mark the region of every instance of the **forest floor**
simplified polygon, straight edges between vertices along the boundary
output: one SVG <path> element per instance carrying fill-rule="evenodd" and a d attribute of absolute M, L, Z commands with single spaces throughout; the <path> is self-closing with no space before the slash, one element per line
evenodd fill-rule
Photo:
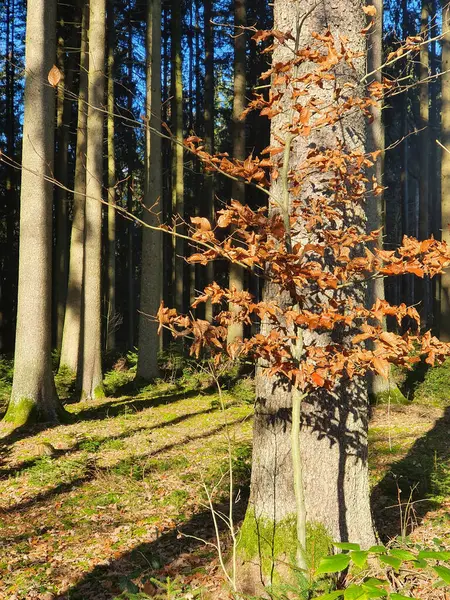
<path fill-rule="evenodd" d="M 231 442 L 233 469 L 240 493 L 234 507 L 238 522 L 244 513 L 250 470 L 251 450 L 252 404 L 229 391 L 223 393 L 223 408 L 217 393 L 188 390 L 174 384 L 160 384 L 135 395 L 66 405 L 76 418 L 72 424 L 15 433 L 0 428 L 0 599 L 11 600 L 34 598 L 45 600 L 105 600 L 156 597 L 171 599 L 220 598 L 222 577 L 215 549 L 200 540 L 215 540 L 205 489 L 216 488 L 215 499 L 227 511 L 228 438 Z M 374 514 L 380 534 L 385 541 L 404 532 L 407 544 L 450 544 L 450 413 L 448 409 L 414 404 L 374 408 L 370 431 L 370 459 Z M 50 443 L 56 451 L 47 456 Z"/>

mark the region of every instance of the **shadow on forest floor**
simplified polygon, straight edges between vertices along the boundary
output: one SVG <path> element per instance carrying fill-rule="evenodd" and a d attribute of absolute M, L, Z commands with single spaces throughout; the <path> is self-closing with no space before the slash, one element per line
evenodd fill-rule
<path fill-rule="evenodd" d="M 390 465 L 388 470 L 372 491 L 372 504 L 376 527 L 382 540 L 387 541 L 397 535 L 406 535 L 425 519 L 429 513 L 442 507 L 450 495 L 450 446 L 449 442 L 450 420 L 450 409 L 448 406 L 429 431 L 417 439 L 404 457 Z M 397 434 L 393 442 L 401 437 Z M 423 406 L 423 411 L 427 411 L 427 407 Z M 401 506 L 401 519 L 399 503 Z"/>

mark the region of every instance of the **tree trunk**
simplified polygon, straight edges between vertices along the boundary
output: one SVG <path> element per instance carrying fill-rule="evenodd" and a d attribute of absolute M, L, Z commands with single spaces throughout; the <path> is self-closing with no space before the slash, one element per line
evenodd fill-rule
<path fill-rule="evenodd" d="M 204 88 L 204 113 L 205 147 L 206 151 L 212 154 L 215 150 L 214 133 L 214 46 L 213 31 L 211 22 L 212 16 L 212 0 L 204 0 L 205 71 Z M 212 222 L 214 212 L 214 176 L 210 173 L 205 173 L 204 181 L 202 215 Z M 204 276 L 203 284 L 206 285 L 210 283 L 214 280 L 214 266 L 210 261 L 203 272 Z M 205 306 L 205 319 L 211 322 L 213 314 L 211 302 L 207 302 Z"/>
<path fill-rule="evenodd" d="M 306 560 L 312 560 L 311 547 L 327 546 L 327 540 L 356 542 L 367 548 L 375 541 L 370 509 L 367 452 L 368 402 L 364 381 L 344 382 L 330 392 L 320 389 L 303 400 L 300 440 L 304 496 L 307 526 Z M 289 566 L 297 563 L 297 507 L 291 449 L 292 390 L 281 381 L 270 377 L 259 366 L 256 381 L 256 391 L 251 496 L 240 539 L 239 552 L 243 560 L 239 577 L 243 593 L 256 594 L 263 585 L 297 580 Z M 299 37 L 300 48 L 310 43 L 312 31 L 323 32 L 324 22 L 337 39 L 340 34 L 348 38 L 352 49 L 365 55 L 365 41 L 360 32 L 366 23 L 360 0 L 321 3 L 304 22 Z M 293 139 L 290 165 L 293 169 L 305 159 L 311 142 L 332 148 L 339 139 L 349 148 L 364 148 L 366 136 L 364 118 L 354 113 L 338 128 L 325 127 L 307 138 L 299 137 Z M 274 6 L 275 30 L 294 32 L 305 7 L 303 0 L 276 0 Z M 337 86 L 341 80 L 356 83 L 363 77 L 365 68 L 364 61 L 360 59 L 354 62 L 355 72 L 341 66 L 336 70 Z M 272 145 L 286 135 L 284 128 L 289 110 L 286 97 L 286 109 L 271 121 Z M 289 307 L 293 301 L 282 296 L 276 286 L 268 284 L 263 297 Z M 290 47 L 279 45 L 274 52 L 273 63 L 290 60 L 292 56 Z M 331 344 L 329 337 L 305 332 L 304 344 Z M 272 185 L 271 192 L 278 199 L 282 194 L 282 184 L 279 177 Z M 321 100 L 330 103 L 333 86 L 324 85 Z M 348 288 L 349 297 L 361 302 L 364 292 Z M 347 215 L 348 223 L 357 226 L 361 215 Z M 315 191 L 312 183 L 302 191 L 306 200 Z M 270 323 L 264 320 L 261 333 L 269 334 Z"/>
<path fill-rule="evenodd" d="M 69 254 L 69 200 L 67 192 L 63 187 L 57 186 L 55 196 L 56 232 L 55 265 L 54 274 L 55 296 L 55 345 L 57 349 L 61 350 L 67 290 Z M 61 79 L 58 85 L 57 102 L 57 145 L 55 161 L 56 180 L 67 188 L 68 184 L 68 154 L 69 132 L 71 113 L 71 104 L 66 95 L 71 92 L 73 73 L 72 65 L 65 58 L 65 45 L 64 38 L 60 36 L 57 43 L 57 65 L 61 74 Z"/>
<path fill-rule="evenodd" d="M 24 106 L 20 226 L 18 313 L 17 318 L 14 372 L 12 392 L 5 420 L 19 426 L 33 420 L 58 422 L 64 413 L 57 396 L 52 373 L 51 354 L 51 321 L 52 299 L 51 275 L 52 249 L 52 184 L 43 178 L 53 174 L 55 90 L 47 83 L 48 74 L 55 60 L 56 42 L 56 0 L 29 0 L 27 7 L 25 64 L 26 70 Z"/>
<path fill-rule="evenodd" d="M 148 210 L 144 210 L 144 221 L 150 225 L 158 225 L 158 215 L 161 209 L 162 177 L 161 139 L 157 132 L 160 131 L 161 123 L 161 0 L 148 0 L 147 8 L 146 63 L 146 123 L 151 127 L 146 129 L 145 178 L 144 205 Z M 157 355 L 161 342 L 157 332 L 157 323 L 153 319 L 157 312 L 161 301 L 162 281 L 162 233 L 145 228 L 142 232 L 142 253 L 141 298 L 139 325 L 139 349 L 137 375 L 146 379 L 152 379 L 159 375 Z"/>
<path fill-rule="evenodd" d="M 116 183 L 115 148 L 115 127 L 114 64 L 115 35 L 114 22 L 114 3 L 110 0 L 108 5 L 107 16 L 108 42 L 108 86 L 107 95 L 108 101 L 107 132 L 108 180 L 108 256 L 107 279 L 107 322 L 106 351 L 112 351 L 115 347 L 116 315 L 116 302 L 115 298 L 116 290 L 116 195 L 115 187 Z"/>
<path fill-rule="evenodd" d="M 441 142 L 448 151 L 442 151 L 441 168 L 441 216 L 442 240 L 450 244 L 450 70 L 450 8 L 443 0 L 442 11 L 442 29 L 443 33 L 442 48 L 441 84 L 442 88 L 441 99 Z M 440 326 L 440 340 L 450 342 L 450 270 L 446 268 L 441 277 L 441 303 Z"/>
<path fill-rule="evenodd" d="M 246 27 L 246 0 L 235 0 L 235 17 L 234 21 L 236 29 L 234 33 L 234 86 L 233 109 L 233 157 L 243 161 L 246 157 L 245 123 L 241 118 L 246 102 L 245 98 L 246 92 L 246 31 L 238 27 Z M 229 273 L 229 289 L 234 288 L 238 291 L 242 291 L 244 287 L 244 271 L 241 266 L 231 263 Z M 245 183 L 233 181 L 232 190 L 232 197 L 241 203 L 245 204 Z M 234 323 L 229 326 L 227 340 L 229 344 L 236 338 L 243 338 L 243 323 Z M 231 303 L 230 308 L 232 315 L 241 312 L 238 307 Z"/>
<path fill-rule="evenodd" d="M 181 47 L 182 35 L 182 4 L 177 0 L 173 0 L 172 7 L 171 27 L 172 33 L 172 122 L 174 136 L 177 143 L 172 146 L 172 210 L 175 220 L 184 219 L 184 167 L 183 162 L 184 158 L 183 147 L 183 98 L 182 65 Z M 174 238 L 174 281 L 173 290 L 175 306 L 179 312 L 183 312 L 184 306 L 183 299 L 184 295 L 185 253 L 185 242 L 179 238 Z M 176 229 L 179 233 L 183 232 L 184 228 L 178 225 Z"/>
<path fill-rule="evenodd" d="M 128 348 L 132 350 L 134 346 L 135 301 L 134 284 L 134 262 L 133 258 L 134 240 L 134 221 L 131 219 L 126 221 L 127 233 L 127 305 L 128 309 L 127 328 L 127 340 Z M 127 56 L 128 60 L 127 71 L 127 117 L 133 119 L 133 42 L 132 19 L 132 3 L 128 1 L 128 19 L 127 30 L 128 40 Z M 127 165 L 128 169 L 127 178 L 127 212 L 133 214 L 133 177 L 135 150 L 134 130 L 129 125 L 126 129 L 127 133 Z"/>
<path fill-rule="evenodd" d="M 89 99 L 87 129 L 87 166 L 86 189 L 85 230 L 84 281 L 84 310 L 82 386 L 82 397 L 89 399 L 103 396 L 101 353 L 101 251 L 102 213 L 103 149 L 103 109 L 105 70 L 105 44 L 106 0 L 90 0 L 89 38 L 89 78 L 88 93 Z"/>
<path fill-rule="evenodd" d="M 60 359 L 60 368 L 65 367 L 75 374 L 79 372 L 81 366 L 80 362 L 82 341 L 82 311 L 84 259 L 86 172 L 87 135 L 88 63 L 88 44 L 87 35 L 89 12 L 88 3 L 83 3 L 82 10 L 79 91 L 78 98 L 77 137 L 75 167 L 73 217 L 70 246 L 69 275 L 66 305 Z"/>

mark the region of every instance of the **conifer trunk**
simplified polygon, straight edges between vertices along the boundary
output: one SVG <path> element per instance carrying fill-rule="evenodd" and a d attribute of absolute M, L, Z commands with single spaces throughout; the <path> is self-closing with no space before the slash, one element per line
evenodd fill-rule
<path fill-rule="evenodd" d="M 17 318 L 13 384 L 11 397 L 4 420 L 20 426 L 32 420 L 59 422 L 64 412 L 57 397 L 52 373 L 51 354 L 52 271 L 52 184 L 45 180 L 44 176 L 51 177 L 53 172 L 55 90 L 48 84 L 47 76 L 55 61 L 56 43 L 56 0 L 29 0 L 27 7 L 25 64 L 26 70 L 24 106 L 20 225 L 18 311 Z"/>
<path fill-rule="evenodd" d="M 89 99 L 87 129 L 87 164 L 86 187 L 85 230 L 84 278 L 84 313 L 82 379 L 82 397 L 88 399 L 103 396 L 101 353 L 101 242 L 102 222 L 103 142 L 105 67 L 105 46 L 106 0 L 90 0 L 89 39 L 89 62 L 88 93 Z"/>
<path fill-rule="evenodd" d="M 246 153 L 245 123 L 241 116 L 245 108 L 246 82 L 246 31 L 238 28 L 246 26 L 246 0 L 235 0 L 235 10 L 234 67 L 233 125 L 233 157 L 244 161 Z M 238 292 L 244 290 L 244 271 L 241 266 L 231 263 L 229 273 L 229 289 L 235 288 Z M 232 197 L 241 203 L 245 204 L 245 183 L 233 181 L 232 190 Z M 234 323 L 229 326 L 227 339 L 229 344 L 236 338 L 243 338 L 243 323 Z M 232 314 L 238 313 L 240 309 L 231 303 L 230 310 Z"/>
<path fill-rule="evenodd" d="M 108 101 L 107 128 L 108 186 L 108 211 L 107 215 L 108 229 L 108 255 L 107 278 L 107 320 L 106 351 L 112 351 L 115 347 L 116 309 L 116 210 L 116 193 L 115 189 L 116 181 L 115 148 L 115 122 L 114 71 L 115 61 L 114 54 L 115 44 L 114 3 L 110 0 L 107 9 L 108 49 L 108 82 L 107 97 Z"/>
<path fill-rule="evenodd" d="M 181 43 L 182 39 L 182 4 L 177 0 L 172 0 L 171 30 L 172 34 L 172 108 L 172 121 L 173 133 L 177 143 L 172 146 L 172 213 L 178 221 L 184 219 L 184 176 L 183 127 L 183 93 Z M 173 259 L 174 269 L 173 273 L 174 279 L 173 291 L 175 308 L 182 313 L 184 308 L 185 253 L 185 242 L 177 236 L 174 240 L 174 255 Z M 179 233 L 184 231 L 183 226 L 176 228 Z"/>
<path fill-rule="evenodd" d="M 442 5 L 442 29 L 443 33 L 442 48 L 441 84 L 442 88 L 441 99 L 441 141 L 447 151 L 442 150 L 441 169 L 441 216 L 442 240 L 450 244 L 450 128 L 450 10 L 448 4 L 443 0 Z M 446 342 L 450 341 L 450 270 L 446 268 L 441 277 L 441 303 L 440 326 L 440 339 Z"/>
<path fill-rule="evenodd" d="M 73 216 L 70 245 L 69 273 L 67 294 L 61 350 L 60 367 L 66 367 L 75 374 L 79 373 L 80 366 L 82 335 L 82 322 L 83 318 L 82 303 L 83 292 L 85 217 L 87 130 L 88 68 L 88 47 L 87 32 L 89 16 L 88 4 L 83 2 L 82 11 L 80 66 L 78 104 L 74 191 Z"/>
<path fill-rule="evenodd" d="M 159 224 L 157 215 L 161 209 L 162 175 L 161 138 L 157 133 L 161 126 L 161 0 L 147 0 L 146 67 L 146 122 L 151 128 L 146 128 L 145 175 L 144 206 L 152 211 L 144 211 L 143 217 L 146 223 L 153 225 Z M 162 344 L 157 332 L 157 323 L 152 319 L 157 313 L 161 299 L 162 285 L 162 238 L 160 232 L 144 228 L 142 232 L 142 255 L 141 300 L 139 323 L 139 349 L 137 375 L 147 380 L 158 376 L 157 352 Z"/>

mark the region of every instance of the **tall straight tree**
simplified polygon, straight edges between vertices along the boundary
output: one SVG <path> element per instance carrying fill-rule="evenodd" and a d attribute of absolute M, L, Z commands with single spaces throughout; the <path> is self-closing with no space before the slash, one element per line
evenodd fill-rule
<path fill-rule="evenodd" d="M 441 167 L 441 218 L 442 240 L 450 244 L 450 8 L 446 1 L 442 0 L 442 50 L 441 83 L 442 88 L 441 99 L 441 141 L 446 150 L 442 152 Z M 444 341 L 450 341 L 450 270 L 445 270 L 441 277 L 441 304 L 440 327 L 440 338 Z"/>
<path fill-rule="evenodd" d="M 172 71 L 171 75 L 172 93 L 172 101 L 171 108 L 173 133 L 177 142 L 172 148 L 172 212 L 176 219 L 184 219 L 184 184 L 183 121 L 183 91 L 182 68 L 182 3 L 178 0 L 172 0 L 171 24 L 172 44 Z M 183 310 L 185 259 L 185 244 L 181 238 L 176 237 L 174 243 L 174 269 L 173 274 L 174 280 L 173 285 L 174 303 L 177 309 Z"/>
<path fill-rule="evenodd" d="M 79 80 L 77 129 L 75 165 L 73 216 L 70 244 L 69 274 L 60 361 L 60 367 L 66 367 L 74 373 L 78 373 L 80 366 L 80 360 L 82 336 L 82 298 L 83 294 L 85 211 L 86 181 L 87 125 L 88 75 L 88 43 L 87 34 L 89 15 L 88 3 L 82 0 L 81 5 L 82 12 Z"/>
<path fill-rule="evenodd" d="M 89 61 L 88 94 L 89 98 L 87 128 L 87 155 L 85 231 L 84 278 L 84 315 L 82 359 L 82 397 L 89 399 L 103 395 L 101 353 L 101 272 L 102 220 L 103 144 L 103 128 L 104 120 L 103 105 L 105 81 L 105 39 L 106 17 L 106 0 L 90 0 L 89 35 Z"/>
<path fill-rule="evenodd" d="M 210 153 L 214 153 L 214 47 L 213 30 L 212 26 L 213 0 L 204 0 L 204 34 L 205 56 L 204 102 L 204 124 L 205 146 L 206 150 Z M 205 217 L 212 221 L 214 210 L 214 179 L 212 173 L 207 173 L 205 178 L 203 192 L 203 201 L 202 212 Z M 206 284 L 212 283 L 214 276 L 213 263 L 209 263 L 206 268 Z M 205 316 L 206 320 L 211 321 L 212 317 L 212 306 L 209 301 L 205 307 Z"/>
<path fill-rule="evenodd" d="M 58 400 L 53 378 L 51 359 L 51 313 L 52 213 L 52 184 L 45 178 L 53 175 L 55 90 L 48 84 L 47 77 L 55 61 L 56 43 L 56 0 L 29 0 L 27 6 L 25 70 L 26 74 L 25 84 L 20 223 L 19 274 L 18 306 L 13 384 L 11 397 L 4 420 L 20 426 L 33 419 L 58 422 L 63 414 L 63 410 Z"/>
<path fill-rule="evenodd" d="M 116 300 L 116 205 L 116 176 L 115 153 L 115 119 L 114 115 L 115 107 L 114 84 L 115 58 L 114 54 L 115 48 L 114 2 L 109 0 L 107 8 L 108 54 L 108 74 L 107 105 L 108 109 L 107 124 L 108 198 L 108 212 L 107 216 L 108 226 L 108 255 L 107 278 L 107 323 L 106 348 L 109 352 L 115 348 L 115 332 L 116 320 L 115 316 Z"/>
<path fill-rule="evenodd" d="M 244 593 L 255 594 L 263 581 L 268 585 L 284 571 L 283 579 L 287 579 L 286 563 L 296 560 L 296 540 L 301 538 L 304 553 L 305 522 L 310 523 L 313 529 L 335 541 L 353 541 L 366 547 L 375 542 L 370 507 L 367 454 L 367 428 L 369 405 L 364 382 L 342 383 L 330 391 L 320 390 L 307 396 L 301 404 L 302 420 L 294 425 L 300 429 L 296 444 L 301 448 L 294 467 L 292 455 L 292 439 L 293 402 L 296 392 L 274 376 L 270 377 L 259 366 L 256 378 L 256 396 L 250 502 L 242 529 L 239 545 L 243 560 L 240 576 Z M 340 36 L 348 38 L 352 50 L 364 56 L 367 47 L 361 32 L 365 25 L 362 0 L 324 1 L 307 15 L 308 5 L 302 0 L 274 0 L 274 29 L 298 37 L 300 49 L 311 43 L 311 32 L 322 32 L 326 26 L 338 41 Z M 286 134 L 293 94 L 286 94 L 283 109 L 271 122 L 272 145 L 279 146 L 282 139 L 286 146 L 279 164 L 279 172 L 294 170 L 305 160 L 312 144 L 333 148 L 341 143 L 350 148 L 365 149 L 366 125 L 362 116 L 355 112 L 347 116 L 339 128 L 327 126 L 321 128 L 307 138 Z M 315 91 L 314 98 L 326 105 L 332 102 L 334 88 L 346 83 L 359 89 L 365 70 L 365 62 L 362 58 L 354 60 L 354 70 L 341 66 L 335 71 L 336 80 Z M 272 214 L 286 197 L 292 206 L 293 198 L 281 175 L 271 184 L 271 195 L 278 200 L 271 207 Z M 291 61 L 293 44 L 279 44 L 273 52 L 273 65 Z M 266 301 L 273 299 L 287 308 L 293 303 L 290 297 L 280 298 L 280 291 L 275 284 L 267 284 L 264 293 Z M 333 342 L 328 336 L 304 332 L 303 344 L 322 346 Z M 308 203 L 318 193 L 315 180 L 303 186 L 297 201 Z M 348 210 L 345 217 L 349 225 L 362 228 L 361 216 Z M 298 220 L 295 227 L 304 244 L 305 235 L 314 241 L 313 234 L 308 234 L 302 221 Z M 363 301 L 364 289 L 346 289 L 350 303 L 353 298 Z M 261 333 L 266 336 L 271 332 L 270 320 L 264 319 L 261 325 Z M 333 228 L 333 222 L 321 226 Z"/>
<path fill-rule="evenodd" d="M 241 117 L 245 108 L 246 100 L 246 33 L 243 28 L 246 24 L 246 0 L 235 0 L 234 7 L 234 22 L 235 26 L 234 39 L 234 85 L 233 108 L 233 157 L 243 161 L 246 157 L 246 147 L 245 124 Z M 229 274 L 229 287 L 234 288 L 238 291 L 242 291 L 244 286 L 244 272 L 241 266 L 231 263 Z M 232 191 L 232 197 L 241 203 L 245 204 L 245 183 L 233 180 Z M 234 323 L 228 329 L 228 341 L 231 342 L 237 337 L 243 338 L 243 323 Z M 236 312 L 236 308 L 232 304 L 230 312 Z"/>
<path fill-rule="evenodd" d="M 153 227 L 158 224 L 158 214 L 161 210 L 162 174 L 161 139 L 158 133 L 161 127 L 161 0 L 147 0 L 146 61 L 146 109 L 145 116 L 146 130 L 144 207 L 144 221 Z M 137 375 L 146 379 L 152 379 L 158 375 L 157 352 L 160 342 L 157 330 L 157 324 L 152 318 L 157 312 L 161 300 L 162 284 L 162 242 L 161 233 L 144 227 L 142 234 L 142 249 L 141 292 L 139 326 L 139 347 Z"/>

